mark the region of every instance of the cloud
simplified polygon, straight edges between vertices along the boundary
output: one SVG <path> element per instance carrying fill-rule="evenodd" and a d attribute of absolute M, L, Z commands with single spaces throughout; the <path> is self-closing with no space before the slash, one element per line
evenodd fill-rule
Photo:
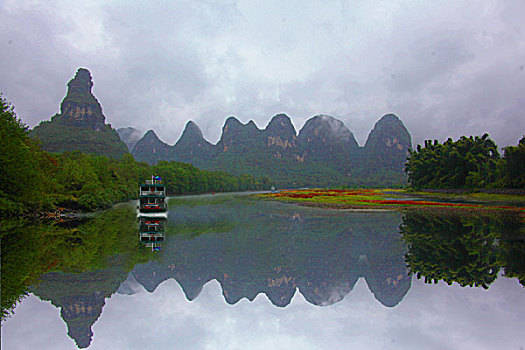
<path fill-rule="evenodd" d="M 292 1 L 183 1 L 158 3 L 153 1 L 27 2 L 5 0 L 0 5 L 0 30 L 5 33 L 0 44 L 0 90 L 12 101 L 23 120 L 31 126 L 51 117 L 58 110 L 67 82 L 81 65 L 91 70 L 95 84 L 93 91 L 102 105 L 108 121 L 115 127 L 133 126 L 142 129 L 155 129 L 161 138 L 172 145 L 178 139 L 187 120 L 197 121 L 209 141 L 216 142 L 225 119 L 234 114 L 243 122 L 252 119 L 262 128 L 275 113 L 288 113 L 298 129 L 311 116 L 322 113 L 332 115 L 345 122 L 362 145 L 376 121 L 384 114 L 394 112 L 403 120 L 417 144 L 426 139 L 453 137 L 488 132 L 500 146 L 515 144 L 525 131 L 522 96 L 525 72 L 525 26 L 520 16 L 525 10 L 525 3 L 493 0 L 481 4 L 468 1 L 423 2 L 412 0 L 352 2 Z"/>
<path fill-rule="evenodd" d="M 413 280 L 412 287 L 400 304 L 393 308 L 383 307 L 368 289 L 362 277 L 343 301 L 322 308 L 308 303 L 300 293 L 295 294 L 290 305 L 285 308 L 274 307 L 265 296 L 259 295 L 252 303 L 244 299 L 232 306 L 224 301 L 219 283 L 215 281 L 207 282 L 198 298 L 191 302 L 186 299 L 181 287 L 172 279 L 165 281 L 151 294 L 144 291 L 131 295 L 114 294 L 106 303 L 100 317 L 93 326 L 93 339 L 90 349 L 268 349 L 338 349 L 342 348 L 363 349 L 493 349 L 497 348 L 518 349 L 525 345 L 520 312 L 524 306 L 523 289 L 516 279 L 500 277 L 488 290 L 444 284 L 425 284 L 420 280 Z M 65 324 L 60 318 L 59 311 L 47 302 L 40 301 L 33 295 L 19 304 L 13 317 L 2 325 L 2 346 L 7 348 L 74 349 L 74 342 L 67 337 Z"/>

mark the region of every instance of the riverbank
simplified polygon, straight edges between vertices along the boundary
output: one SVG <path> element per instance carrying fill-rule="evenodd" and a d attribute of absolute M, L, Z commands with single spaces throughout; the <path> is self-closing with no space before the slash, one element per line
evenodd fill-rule
<path fill-rule="evenodd" d="M 480 202 L 493 203 L 507 203 L 525 206 L 525 190 L 519 189 L 489 189 L 477 190 L 470 192 L 465 192 L 464 190 L 456 189 L 424 189 L 419 191 L 409 190 L 403 190 L 399 193 L 402 195 L 409 195 L 427 198 L 443 200 Z"/>
<path fill-rule="evenodd" d="M 257 194 L 256 197 L 267 200 L 275 200 L 298 204 L 304 206 L 333 209 L 376 210 L 407 210 L 414 209 L 449 210 L 488 211 L 500 210 L 515 211 L 525 213 L 525 196 L 521 195 L 493 194 L 481 193 L 457 194 L 421 192 L 393 189 L 336 190 L 330 189 L 310 189 L 304 190 L 281 191 L 276 193 Z"/>

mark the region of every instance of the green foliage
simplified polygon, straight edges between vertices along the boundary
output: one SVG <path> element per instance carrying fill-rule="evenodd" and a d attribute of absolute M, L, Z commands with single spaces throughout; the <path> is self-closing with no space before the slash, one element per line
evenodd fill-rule
<path fill-rule="evenodd" d="M 410 151 L 405 168 L 410 185 L 415 188 L 481 188 L 494 187 L 500 177 L 501 160 L 496 144 L 490 139 L 488 133 L 482 136 L 468 137 L 463 136 L 456 141 L 449 139 L 442 144 L 437 141 L 426 140 L 423 148 L 419 144 L 415 151 Z"/>
<path fill-rule="evenodd" d="M 38 171 L 38 161 L 40 156 L 38 148 L 32 140 L 28 137 L 27 128 L 16 115 L 14 110 L 4 98 L 0 94 L 0 202 L 2 211 L 12 214 L 17 214 L 22 212 L 25 206 L 34 207 L 40 204 L 39 196 L 41 188 L 40 175 Z"/>
<path fill-rule="evenodd" d="M 238 191 L 266 188 L 270 187 L 270 181 L 264 177 L 258 178 L 246 175 L 236 177 L 223 172 L 212 172 L 200 170 L 189 164 L 174 162 L 161 162 L 154 167 L 144 163 L 136 162 L 132 155 L 125 151 L 118 157 L 111 151 L 112 147 L 106 148 L 91 137 L 98 138 L 101 131 L 88 130 L 60 124 L 59 117 L 55 117 L 53 121 L 41 123 L 40 128 L 35 128 L 37 136 L 49 124 L 56 123 L 49 131 L 56 134 L 50 139 L 65 140 L 64 135 L 74 136 L 91 145 L 94 151 L 89 153 L 107 153 L 108 156 L 82 153 L 78 151 L 68 152 L 65 147 L 59 150 L 63 153 L 49 153 L 39 148 L 37 143 L 28 136 L 27 127 L 18 119 L 6 100 L 0 98 L 0 178 L 0 217 L 5 217 L 43 210 L 47 211 L 61 207 L 77 210 L 93 210 L 109 208 L 113 203 L 138 197 L 138 185 L 153 174 L 161 176 L 167 185 L 168 194 Z M 114 133 L 115 139 L 121 142 L 116 133 L 108 126 L 106 133 Z M 69 145 L 72 150 L 77 147 Z"/>
<path fill-rule="evenodd" d="M 151 172 L 162 177 L 166 185 L 167 193 L 172 194 L 197 193 L 214 192 L 222 192 L 241 191 L 266 188 L 268 181 L 264 178 L 257 178 L 250 175 L 241 175 L 236 177 L 224 172 L 218 171 L 204 171 L 197 168 L 190 164 L 185 163 L 161 161 L 156 165 L 151 167 Z"/>
<path fill-rule="evenodd" d="M 504 162 L 504 177 L 503 181 L 506 187 L 517 188 L 525 188 L 525 135 L 519 142 L 517 146 L 511 146 L 504 148 L 504 154 L 503 158 Z"/>
<path fill-rule="evenodd" d="M 400 231 L 409 248 L 405 258 L 411 272 L 419 278 L 424 278 L 426 283 L 436 283 L 441 280 L 449 284 L 455 282 L 462 286 L 480 286 L 486 289 L 496 278 L 502 267 L 507 277 L 517 277 L 523 285 L 525 278 L 525 265 L 523 259 L 525 248 L 522 222 L 516 214 L 508 213 L 501 213 L 489 215 L 469 215 L 454 213 L 430 213 L 406 212 Z"/>
<path fill-rule="evenodd" d="M 106 124 L 101 130 L 96 130 L 70 125 L 62 121 L 62 115 L 56 115 L 49 121 L 43 121 L 31 131 L 30 136 L 39 141 L 43 150 L 50 152 L 57 152 L 80 151 L 85 153 L 102 155 L 118 159 L 128 152 L 127 147 L 120 139 L 116 131 Z"/>
<path fill-rule="evenodd" d="M 79 273 L 107 268 L 111 263 L 110 258 L 117 255 L 122 257 L 124 269 L 130 271 L 136 264 L 150 259 L 138 241 L 129 237 L 136 237 L 137 227 L 136 213 L 133 207 L 129 205 L 124 205 L 109 211 L 105 212 L 91 220 L 56 222 L 48 223 L 40 221 L 34 222 L 29 222 L 21 220 L 2 221 L 2 238 L 1 253 L 2 257 L 1 292 L 2 297 L 1 301 L 2 319 L 9 315 L 18 301 L 25 296 L 29 286 L 36 284 L 42 274 L 54 271 L 72 272 Z"/>

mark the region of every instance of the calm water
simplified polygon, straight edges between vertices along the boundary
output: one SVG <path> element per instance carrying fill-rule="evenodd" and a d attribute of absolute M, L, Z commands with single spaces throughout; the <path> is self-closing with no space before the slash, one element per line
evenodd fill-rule
<path fill-rule="evenodd" d="M 81 222 L 14 224 L 3 226 L 9 232 L 2 240 L 2 310 L 12 314 L 2 323 L 2 349 L 215 349 L 525 349 L 524 317 L 525 305 L 525 228 L 519 218 L 509 214 L 475 215 L 381 212 L 328 211 L 256 200 L 240 194 L 172 198 L 168 219 L 137 219 L 133 204 L 121 205 L 92 219 Z"/>

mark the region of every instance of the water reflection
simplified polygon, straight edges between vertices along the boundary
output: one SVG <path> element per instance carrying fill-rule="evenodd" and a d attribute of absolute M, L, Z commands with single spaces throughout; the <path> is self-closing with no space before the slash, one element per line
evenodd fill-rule
<path fill-rule="evenodd" d="M 125 267 L 125 262 L 121 259 L 113 258 L 105 269 L 76 274 L 70 273 L 54 272 L 44 275 L 40 283 L 30 290 L 42 300 L 50 301 L 55 306 L 60 309 L 60 315 L 68 327 L 67 335 L 73 339 L 79 348 L 85 348 L 89 346 L 93 335 L 92 326 L 100 316 L 107 299 L 111 297 L 126 278 L 128 273 Z"/>
<path fill-rule="evenodd" d="M 411 286 L 411 272 L 429 283 L 440 281 L 467 286 L 489 287 L 502 269 L 505 276 L 525 281 L 525 235 L 522 220 L 515 214 L 475 215 L 447 213 L 411 212 L 404 214 L 393 212 L 364 213 L 319 210 L 234 196 L 201 196 L 175 199 L 171 202 L 169 218 L 136 217 L 133 206 L 115 208 L 87 222 L 20 226 L 2 240 L 2 295 L 13 301 L 27 290 L 59 308 L 68 329 L 68 334 L 81 349 L 89 346 L 93 335 L 92 327 L 99 317 L 106 302 L 115 292 L 131 295 L 145 289 L 151 293 L 164 281 L 171 278 L 178 282 L 188 300 L 197 299 L 207 281 L 218 280 L 225 301 L 232 305 L 243 299 L 253 300 L 262 292 L 275 306 L 286 307 L 298 291 L 311 305 L 326 306 L 339 302 L 351 292 L 361 276 L 376 299 L 383 306 L 394 307 L 401 302 Z M 37 267 L 37 273 L 28 279 L 26 272 Z M 2 313 L 7 309 L 2 298 Z"/>
<path fill-rule="evenodd" d="M 505 276 L 517 278 L 521 284 L 525 286 L 525 233 L 522 219 L 516 214 L 505 212 L 500 212 L 488 214 L 472 214 L 467 215 L 449 211 L 438 213 L 413 211 L 405 214 L 401 228 L 401 233 L 408 246 L 406 261 L 411 271 L 419 278 L 423 278 L 428 283 L 435 283 L 443 281 L 450 285 L 455 282 L 462 286 L 480 286 L 486 289 L 497 278 L 499 271 L 503 269 Z"/>
<path fill-rule="evenodd" d="M 165 239 L 165 230 L 167 218 L 162 216 L 148 217 L 150 216 L 139 216 L 139 241 L 152 251 L 160 251 L 161 249 L 162 243 Z"/>
<path fill-rule="evenodd" d="M 216 280 L 221 284 L 225 301 L 233 305 L 243 298 L 253 300 L 259 293 L 264 293 L 274 305 L 282 307 L 288 305 L 297 290 L 312 304 L 323 306 L 332 304 L 341 300 L 351 291 L 359 277 L 364 277 L 372 293 L 383 305 L 392 307 L 399 303 L 410 287 L 410 279 L 404 260 L 405 248 L 398 231 L 402 215 L 392 212 L 367 214 L 329 212 L 288 205 L 231 198 L 210 198 L 182 199 L 171 208 L 168 229 L 171 239 L 158 261 L 136 266 L 132 272 L 133 278 L 151 292 L 161 283 L 170 278 L 177 280 L 189 300 L 196 298 L 207 281 Z"/>

